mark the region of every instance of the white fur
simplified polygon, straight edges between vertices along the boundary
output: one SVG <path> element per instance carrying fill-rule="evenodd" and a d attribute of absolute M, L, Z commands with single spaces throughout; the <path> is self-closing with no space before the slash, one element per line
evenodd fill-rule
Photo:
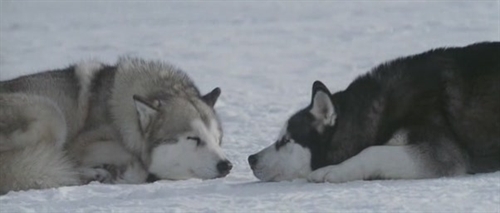
<path fill-rule="evenodd" d="M 111 183 L 113 182 L 113 178 L 109 171 L 105 169 L 101 168 L 97 168 L 79 167 L 78 170 L 81 179 L 83 184 L 86 184 L 93 181 L 96 181 L 104 183 Z"/>
<path fill-rule="evenodd" d="M 79 82 L 80 86 L 80 90 L 78 98 L 78 109 L 81 113 L 82 118 L 76 120 L 81 121 L 76 125 L 82 126 L 88 113 L 88 107 L 90 95 L 91 82 L 95 75 L 95 73 L 99 71 L 103 66 L 103 64 L 97 61 L 93 60 L 85 61 L 76 64 L 75 69 L 75 74 Z"/>
<path fill-rule="evenodd" d="M 148 170 L 152 173 L 163 179 L 170 179 L 175 180 L 182 179 L 197 178 L 206 179 L 215 178 L 220 175 L 217 169 L 217 164 L 222 161 L 227 160 L 219 144 L 219 136 L 221 134 L 216 126 L 217 122 L 211 122 L 211 125 L 207 126 L 200 120 L 194 120 L 191 124 L 193 131 L 187 132 L 179 135 L 176 143 L 168 144 L 168 143 L 160 145 L 153 150 L 151 164 Z M 197 147 L 197 142 L 187 137 L 198 137 L 203 141 L 203 145 Z"/>
<path fill-rule="evenodd" d="M 86 89 L 82 91 L 87 92 L 88 92 L 90 87 L 91 82 L 96 72 L 102 69 L 103 65 L 101 62 L 94 60 L 90 60 L 88 61 L 84 61 L 77 64 L 76 63 L 75 69 L 75 73 L 78 79 L 79 79 L 80 85 L 81 86 Z"/>
<path fill-rule="evenodd" d="M 310 111 L 318 120 L 323 121 L 322 124 L 325 125 L 330 126 L 334 125 L 335 117 L 335 113 L 333 104 L 328 94 L 322 91 L 319 91 L 314 94 L 313 100 L 312 107 Z"/>
<path fill-rule="evenodd" d="M 199 119 L 195 119 L 191 124 L 192 128 L 200 138 L 208 144 L 209 143 L 218 146 L 219 142 L 219 139 L 221 134 L 217 126 L 217 122 L 212 119 L 210 122 L 209 126 L 207 126 Z M 219 155 L 223 155 L 221 151 Z M 216 151 L 220 151 L 222 150 L 218 150 Z"/>
<path fill-rule="evenodd" d="M 115 183 L 126 184 L 135 184 L 142 183 L 147 179 L 148 173 L 143 166 L 138 160 L 134 160 L 129 162 L 126 166 L 125 172 L 115 181 Z"/>
<path fill-rule="evenodd" d="M 140 101 L 136 100 L 134 100 L 134 102 L 137 112 L 138 112 L 139 122 L 142 130 L 145 131 L 147 127 L 153 119 L 157 112 L 156 110 L 150 107 L 144 103 Z"/>
<path fill-rule="evenodd" d="M 287 130 L 288 126 L 288 123 L 285 123 L 283 127 L 281 128 L 277 138 L 276 139 L 276 140 L 280 140 L 281 139 L 286 135 L 288 134 Z"/>
<path fill-rule="evenodd" d="M 387 145 L 391 145 L 398 146 L 407 145 L 408 143 L 407 136 L 408 138 L 408 132 L 404 130 L 400 130 L 399 132 L 398 130 L 386 144 Z"/>
<path fill-rule="evenodd" d="M 311 182 L 325 182 L 338 183 L 357 180 L 361 180 L 369 178 L 378 177 L 386 179 L 412 179 L 427 178 L 431 176 L 428 172 L 427 174 L 422 167 L 422 163 L 417 154 L 411 152 L 411 146 L 373 146 L 367 148 L 357 155 L 337 165 L 333 165 L 321 168 L 311 173 L 307 179 Z"/>
<path fill-rule="evenodd" d="M 290 139 L 290 142 L 276 150 L 274 143 L 256 154 L 258 156 L 258 160 L 253 171 L 254 175 L 259 179 L 263 181 L 276 181 L 289 180 L 297 178 L 305 178 L 311 171 L 310 162 L 311 164 L 311 152 L 307 149 L 296 143 Z M 284 137 L 289 137 L 287 130 L 287 124 L 281 130 L 278 141 Z"/>
<path fill-rule="evenodd" d="M 213 139 L 217 145 L 220 145 L 221 143 L 220 139 L 222 138 L 222 133 L 220 131 L 219 127 L 219 123 L 213 118 L 211 119 L 210 120 L 210 125 L 209 125 L 207 130 L 208 134 L 212 135 Z"/>

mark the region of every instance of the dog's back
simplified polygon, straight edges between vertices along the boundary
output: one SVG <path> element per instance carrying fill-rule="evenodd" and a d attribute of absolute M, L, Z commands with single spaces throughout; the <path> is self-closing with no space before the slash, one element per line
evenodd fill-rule
<path fill-rule="evenodd" d="M 436 152 L 426 158 L 434 158 L 438 161 L 449 153 L 455 153 L 449 156 L 460 156 L 464 153 L 466 171 L 470 173 L 480 173 L 500 170 L 500 60 L 500 42 L 482 42 L 463 47 L 439 48 L 419 54 L 401 58 L 382 64 L 366 75 L 362 76 L 352 83 L 346 91 L 354 98 L 358 94 L 363 94 L 368 97 L 381 97 L 386 112 L 383 116 L 383 121 L 379 122 L 377 137 L 371 136 L 366 138 L 376 138 L 376 145 L 382 145 L 393 135 L 394 129 L 409 129 L 412 134 L 408 142 L 419 146 L 428 145 L 420 152 Z M 461 153 L 451 151 L 455 149 L 443 145 L 445 138 Z M 378 89 L 366 90 L 369 85 L 377 85 Z"/>
<path fill-rule="evenodd" d="M 64 69 L 54 70 L 33 74 L 6 81 L 0 83 L 0 94 L 5 93 L 22 93 L 44 97 L 56 104 L 66 118 L 72 118 L 66 120 L 68 128 L 68 137 L 74 136 L 83 124 L 86 114 L 89 96 L 88 92 L 93 73 L 99 67 L 95 66 L 85 66 L 81 64 L 70 66 Z"/>
<path fill-rule="evenodd" d="M 388 113 L 379 128 L 389 132 L 392 125 L 411 129 L 416 126 L 429 128 L 429 130 L 418 133 L 428 141 L 433 141 L 429 137 L 431 129 L 441 129 L 440 132 L 446 132 L 447 137 L 464 153 L 467 159 L 467 172 L 476 173 L 495 171 L 500 170 L 500 65 L 500 42 L 481 42 L 462 47 L 440 48 L 415 55 L 400 58 L 381 65 L 351 84 L 348 90 L 362 92 L 371 96 L 383 95 Z M 363 88 L 371 81 L 377 82 L 383 92 L 375 92 Z M 387 137 L 378 137 L 378 145 L 384 143 L 392 135 L 387 133 Z M 445 149 L 432 142 L 426 142 L 436 150 Z"/>
<path fill-rule="evenodd" d="M 500 42 L 493 43 L 483 43 L 470 46 L 467 48 L 453 52 L 456 64 L 455 68 L 458 72 L 444 71 L 444 81 L 447 82 L 444 94 L 447 98 L 447 106 L 446 110 L 449 124 L 452 128 L 458 139 L 457 141 L 463 148 L 467 150 L 470 162 L 470 172 L 474 173 L 479 172 L 486 172 L 500 170 L 500 70 Z"/>

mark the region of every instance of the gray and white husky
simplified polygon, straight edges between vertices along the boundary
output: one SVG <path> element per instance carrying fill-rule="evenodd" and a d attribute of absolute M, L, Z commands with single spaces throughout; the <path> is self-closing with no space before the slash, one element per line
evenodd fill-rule
<path fill-rule="evenodd" d="M 226 176 L 233 167 L 221 149 L 222 135 L 221 124 L 213 108 L 222 90 L 217 88 L 205 95 L 201 95 L 194 83 L 183 71 L 167 63 L 126 57 L 119 59 L 117 64 L 112 66 L 93 61 L 82 63 L 63 69 L 49 71 L 0 82 L 0 194 L 13 190 L 34 189 L 83 184 L 95 180 L 110 183 L 142 183 L 159 179 L 169 179 L 173 180 L 193 178 L 210 179 Z"/>
<path fill-rule="evenodd" d="M 401 58 L 380 65 L 367 74 L 357 78 L 344 90 L 331 94 L 325 85 L 317 80 L 313 85 L 310 105 L 299 111 L 289 118 L 275 143 L 259 152 L 247 158 L 255 176 L 262 181 L 275 181 L 305 178 L 312 182 L 342 182 L 367 179 L 412 179 L 429 178 L 499 171 L 500 165 L 500 42 L 482 42 L 463 47 L 439 48 L 415 55 Z"/>

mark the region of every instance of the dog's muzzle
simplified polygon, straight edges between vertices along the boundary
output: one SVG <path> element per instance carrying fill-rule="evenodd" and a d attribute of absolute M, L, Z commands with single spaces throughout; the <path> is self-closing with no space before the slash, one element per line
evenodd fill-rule
<path fill-rule="evenodd" d="M 219 173 L 220 174 L 219 177 L 224 177 L 228 175 L 233 166 L 232 163 L 227 160 L 223 160 L 225 161 L 220 161 L 216 166 Z"/>

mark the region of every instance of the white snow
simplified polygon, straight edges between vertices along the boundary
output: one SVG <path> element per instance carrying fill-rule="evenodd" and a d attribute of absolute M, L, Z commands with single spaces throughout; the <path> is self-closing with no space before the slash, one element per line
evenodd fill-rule
<path fill-rule="evenodd" d="M 222 119 L 225 133 L 223 147 L 235 167 L 227 178 L 213 180 L 161 181 L 153 184 L 135 185 L 107 185 L 95 183 L 83 186 L 9 193 L 0 197 L 0 212 L 500 212 L 500 172 L 470 176 L 424 180 L 358 181 L 341 184 L 315 184 L 300 180 L 290 182 L 268 183 L 257 182 L 246 162 L 247 156 L 271 144 L 288 116 L 309 102 L 312 82 L 318 79 L 326 83 L 332 91 L 344 88 L 358 75 L 367 71 L 377 64 L 394 57 L 418 53 L 434 47 L 464 45 L 483 40 L 500 40 L 500 1 L 275 1 L 192 1 L 188 2 L 134 1 L 0 1 L 0 80 L 10 79 L 21 75 L 65 66 L 78 61 L 92 58 L 113 64 L 119 55 L 132 55 L 169 61 L 182 68 L 195 80 L 202 91 L 207 92 L 217 86 L 222 87 L 222 94 L 216 107 Z"/>

